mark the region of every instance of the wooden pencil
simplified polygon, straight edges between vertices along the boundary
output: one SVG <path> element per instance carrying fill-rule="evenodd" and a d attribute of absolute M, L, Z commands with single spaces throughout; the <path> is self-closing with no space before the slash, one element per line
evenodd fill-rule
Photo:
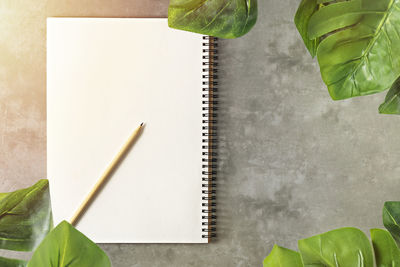
<path fill-rule="evenodd" d="M 77 210 L 71 219 L 70 224 L 75 226 L 79 221 L 84 212 L 85 212 L 97 195 L 101 189 L 112 175 L 113 173 L 126 155 L 129 150 L 133 145 L 139 136 L 144 126 L 144 123 L 141 123 L 139 127 L 133 132 L 129 138 L 125 143 L 109 165 L 100 178 L 86 197 Z"/>

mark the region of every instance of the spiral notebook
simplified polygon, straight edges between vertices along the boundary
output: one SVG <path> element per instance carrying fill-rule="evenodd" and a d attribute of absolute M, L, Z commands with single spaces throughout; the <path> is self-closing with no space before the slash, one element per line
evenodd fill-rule
<path fill-rule="evenodd" d="M 207 243 L 215 234 L 216 124 L 217 97 L 216 92 L 217 39 L 168 28 L 166 19 L 71 18 L 48 18 L 47 25 L 47 175 L 50 182 L 51 198 L 55 224 L 70 218 L 131 133 L 143 121 L 146 126 L 140 138 L 76 226 L 82 232 L 94 241 L 100 243 Z"/>

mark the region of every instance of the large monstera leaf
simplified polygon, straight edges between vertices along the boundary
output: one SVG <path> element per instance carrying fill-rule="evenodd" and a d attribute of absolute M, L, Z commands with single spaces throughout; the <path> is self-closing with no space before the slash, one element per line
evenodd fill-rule
<path fill-rule="evenodd" d="M 382 215 L 383 219 L 383 223 L 385 227 L 391 234 L 394 238 L 398 242 L 400 243 L 400 202 L 396 201 L 388 201 L 384 203 L 384 205 Z"/>
<path fill-rule="evenodd" d="M 237 38 L 247 33 L 255 25 L 257 18 L 257 0 L 170 0 L 168 15 L 168 25 L 172 28 L 223 38 Z"/>
<path fill-rule="evenodd" d="M 23 260 L 13 259 L 6 258 L 2 257 L 0 257 L 0 266 L 3 267 L 25 267 L 27 264 L 27 262 Z"/>
<path fill-rule="evenodd" d="M 266 257 L 263 262 L 263 267 L 302 267 L 304 266 L 301 260 L 301 257 L 299 253 L 295 251 L 275 245 L 274 246 L 269 256 Z"/>
<path fill-rule="evenodd" d="M 357 266 L 362 267 L 374 267 L 373 254 L 370 242 L 366 236 L 361 230 L 354 228 L 343 228 L 339 229 L 298 241 L 299 250 L 304 264 L 304 266 L 321 266 L 334 267 L 338 266 L 345 267 L 353 267 Z"/>
<path fill-rule="evenodd" d="M 295 23 L 298 30 L 303 39 L 305 45 L 308 50 L 313 58 L 316 56 L 316 53 L 319 42 L 319 38 L 310 39 L 308 32 L 308 27 L 311 16 L 317 11 L 320 5 L 317 2 L 317 0 L 302 0 L 299 6 L 295 16 Z"/>
<path fill-rule="evenodd" d="M 400 202 L 396 201 L 392 201 L 384 203 L 383 214 L 383 222 L 387 230 L 379 229 L 371 229 L 371 238 L 372 244 L 361 230 L 349 227 L 341 228 L 298 241 L 299 253 L 279 246 L 275 245 L 271 252 L 265 259 L 263 263 L 264 267 L 341 267 L 393 267 L 400 266 L 400 251 L 398 245 L 395 240 L 400 241 Z"/>
<path fill-rule="evenodd" d="M 375 254 L 376 264 L 377 267 L 400 266 L 400 251 L 395 241 L 388 231 L 380 229 L 371 229 L 371 238 Z"/>
<path fill-rule="evenodd" d="M 386 96 L 384 103 L 381 104 L 379 108 L 379 112 L 382 114 L 400 114 L 400 78 L 398 78 L 393 84 Z"/>
<path fill-rule="evenodd" d="M 269 256 L 266 257 L 263 263 L 263 267 L 339 267 L 390 267 L 399 266 L 400 252 L 393 238 L 388 231 L 379 229 L 372 229 L 371 232 L 373 247 L 367 237 L 361 230 L 354 228 L 342 228 L 331 231 L 298 241 L 299 252 L 279 247 L 275 245 Z"/>
<path fill-rule="evenodd" d="M 20 251 L 31 251 L 40 243 L 52 227 L 52 215 L 51 210 L 48 180 L 40 180 L 34 185 L 28 188 L 9 193 L 0 193 L 0 249 L 4 249 Z"/>
<path fill-rule="evenodd" d="M 52 218 L 49 191 L 49 185 L 48 180 L 40 180 L 34 185 L 28 188 L 23 189 L 8 193 L 0 193 L 0 249 L 20 251 L 32 251 L 43 240 L 52 227 Z M 5 267 L 21 267 L 26 266 L 27 262 L 22 260 L 0 257 L 0 266 Z"/>
<path fill-rule="evenodd" d="M 0 193 L 0 249 L 23 251 L 31 251 L 35 249 L 32 257 L 29 261 L 0 257 L 0 267 L 45 267 L 50 266 L 67 267 L 111 267 L 110 261 L 107 255 L 94 243 L 68 223 L 64 221 L 52 230 L 53 226 L 49 190 L 49 185 L 48 180 L 41 180 L 31 187 L 8 193 Z"/>
<path fill-rule="evenodd" d="M 110 260 L 103 250 L 85 236 L 66 221 L 63 221 L 46 236 L 42 243 L 38 246 L 27 266 L 30 267 L 43 267 L 47 266 L 68 267 L 111 267 Z"/>
<path fill-rule="evenodd" d="M 380 92 L 389 88 L 400 74 L 400 0 L 352 0 L 348 1 L 340 0 L 302 0 L 295 19 L 296 24 L 311 55 L 317 55 L 322 77 L 327 86 L 332 98 L 336 100 Z"/>

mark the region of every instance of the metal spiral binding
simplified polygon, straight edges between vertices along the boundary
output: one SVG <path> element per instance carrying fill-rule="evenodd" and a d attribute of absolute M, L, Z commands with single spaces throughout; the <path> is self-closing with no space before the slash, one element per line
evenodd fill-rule
<path fill-rule="evenodd" d="M 203 70 L 202 83 L 203 87 L 202 102 L 203 117 L 202 121 L 203 125 L 202 130 L 203 142 L 202 149 L 202 205 L 202 238 L 210 240 L 216 237 L 216 201 L 217 157 L 217 122 L 218 100 L 218 74 L 218 41 L 217 37 L 203 36 Z"/>

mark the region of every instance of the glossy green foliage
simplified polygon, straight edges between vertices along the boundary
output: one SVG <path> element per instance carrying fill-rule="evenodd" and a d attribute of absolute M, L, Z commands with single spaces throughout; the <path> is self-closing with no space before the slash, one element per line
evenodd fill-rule
<path fill-rule="evenodd" d="M 67 222 L 63 221 L 49 233 L 35 251 L 27 266 L 32 267 L 57 266 L 58 267 L 110 267 L 111 265 L 110 260 L 103 250 Z"/>
<path fill-rule="evenodd" d="M 371 237 L 374 250 L 375 254 L 376 266 L 379 267 L 389 267 L 400 266 L 400 251 L 396 243 L 388 231 L 380 229 L 371 229 Z"/>
<path fill-rule="evenodd" d="M 314 56 L 313 47 L 309 42 L 316 42 L 316 53 L 320 67 L 322 77 L 327 86 L 332 98 L 336 100 L 380 92 L 389 88 L 400 74 L 400 0 L 352 0 L 348 1 L 336 0 L 332 1 L 318 0 L 303 0 L 296 16 L 296 23 L 307 47 Z"/>
<path fill-rule="evenodd" d="M 383 223 L 385 227 L 398 242 L 400 242 L 400 202 L 390 201 L 384 203 L 383 212 L 382 217 L 383 215 Z"/>
<path fill-rule="evenodd" d="M 11 259 L 0 257 L 0 266 L 3 267 L 25 267 L 27 264 L 27 262 L 22 260 L 15 259 Z"/>
<path fill-rule="evenodd" d="M 47 180 L 41 180 L 31 187 L 13 192 L 0 194 L 0 248 L 19 251 L 31 251 L 40 243 L 52 227 L 52 219 L 49 192 L 49 185 Z"/>
<path fill-rule="evenodd" d="M 318 10 L 319 5 L 317 4 L 317 0 L 302 0 L 299 6 L 295 16 L 295 23 L 298 30 L 303 40 L 306 47 L 310 53 L 312 57 L 316 56 L 317 49 L 319 42 L 319 38 L 311 39 L 308 34 L 308 27 L 311 16 Z"/>
<path fill-rule="evenodd" d="M 305 239 L 299 240 L 298 244 L 304 265 L 305 266 L 321 266 L 334 267 L 338 266 L 345 267 L 373 267 L 373 256 L 371 244 L 363 232 L 355 228 L 342 228 Z"/>
<path fill-rule="evenodd" d="M 382 114 L 400 114 L 400 78 L 398 78 L 392 86 L 388 93 L 387 94 L 384 103 L 381 104 L 379 108 L 379 112 Z"/>
<path fill-rule="evenodd" d="M 265 258 L 263 263 L 263 267 L 303 267 L 303 266 L 300 255 L 298 252 L 274 245 L 274 246 L 270 254 Z"/>
<path fill-rule="evenodd" d="M 400 252 L 393 238 L 388 231 L 379 229 L 371 229 L 371 236 L 373 247 L 367 237 L 361 230 L 354 228 L 341 228 L 298 241 L 300 254 L 294 251 L 279 247 L 275 245 L 269 256 L 264 259 L 264 267 L 323 267 L 375 267 L 389 267 L 400 266 Z M 375 258 L 376 266 L 374 263 L 374 252 Z"/>
<path fill-rule="evenodd" d="M 257 18 L 257 0 L 170 0 L 170 3 L 168 13 L 168 21 L 169 27 L 182 30 L 223 38 L 237 38 L 249 32 L 256 22 Z"/>
<path fill-rule="evenodd" d="M 383 210 L 383 222 L 388 231 L 380 229 L 372 229 L 371 233 L 372 247 L 369 240 L 361 230 L 354 228 L 342 228 L 301 240 L 299 240 L 298 244 L 300 255 L 297 252 L 282 248 L 275 245 L 269 256 L 264 259 L 264 267 L 271 267 L 275 266 L 280 267 L 292 266 L 319 267 L 393 267 L 400 266 L 400 250 L 395 240 L 400 241 L 400 229 L 399 225 L 400 217 L 400 202 L 385 202 Z"/>

